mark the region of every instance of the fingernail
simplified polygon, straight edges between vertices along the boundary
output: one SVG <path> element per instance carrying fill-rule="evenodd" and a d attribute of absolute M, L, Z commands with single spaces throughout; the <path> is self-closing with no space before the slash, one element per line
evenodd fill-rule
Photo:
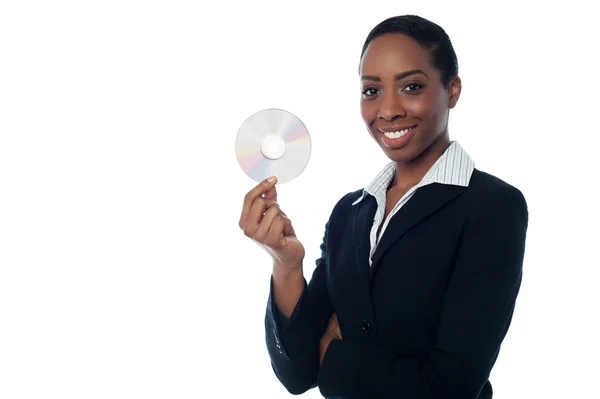
<path fill-rule="evenodd" d="M 272 176 L 268 178 L 267 181 L 267 182 L 271 183 L 275 180 L 275 176 Z"/>

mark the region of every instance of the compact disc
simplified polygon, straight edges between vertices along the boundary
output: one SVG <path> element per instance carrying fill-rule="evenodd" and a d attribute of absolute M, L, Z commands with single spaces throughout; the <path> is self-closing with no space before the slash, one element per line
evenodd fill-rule
<path fill-rule="evenodd" d="M 243 123 L 238 132 L 235 145 L 236 157 L 243 171 L 252 179 L 259 182 L 273 175 L 277 177 L 278 184 L 284 184 L 298 177 L 304 170 L 309 160 L 311 151 L 311 142 L 309 133 L 302 121 L 290 112 L 278 109 L 265 109 L 252 115 Z"/>

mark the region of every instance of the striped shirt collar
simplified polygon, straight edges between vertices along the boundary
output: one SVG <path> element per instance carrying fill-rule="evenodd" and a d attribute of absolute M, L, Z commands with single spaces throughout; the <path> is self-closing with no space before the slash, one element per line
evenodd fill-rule
<path fill-rule="evenodd" d="M 450 185 L 464 186 L 468 186 L 470 179 L 474 169 L 474 163 L 468 154 L 457 141 L 453 141 L 447 149 L 432 166 L 423 178 L 417 185 L 418 188 L 435 183 Z M 386 191 L 395 173 L 395 162 L 392 161 L 386 165 L 376 177 L 364 188 L 361 196 L 352 205 L 358 204 L 369 194 L 375 196 Z"/>

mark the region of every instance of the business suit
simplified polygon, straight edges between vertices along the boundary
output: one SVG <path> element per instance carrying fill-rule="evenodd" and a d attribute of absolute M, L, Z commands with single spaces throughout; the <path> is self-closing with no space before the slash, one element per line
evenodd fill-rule
<path fill-rule="evenodd" d="M 420 188 L 391 220 L 369 264 L 369 232 L 377 206 L 373 197 L 367 196 L 359 205 L 352 205 L 362 194 L 362 189 L 345 195 L 335 206 L 326 225 L 319 260 L 289 321 L 284 319 L 275 306 L 272 283 L 265 316 L 266 341 L 274 372 L 290 393 L 299 394 L 318 385 L 320 392 L 327 398 L 461 398 L 492 398 L 492 388 L 488 378 L 510 324 L 521 281 L 528 217 L 527 203 L 519 190 L 496 177 L 475 169 L 467 187 L 433 184 Z M 319 369 L 319 341 L 333 312 L 337 313 L 343 340 L 332 340 Z"/>

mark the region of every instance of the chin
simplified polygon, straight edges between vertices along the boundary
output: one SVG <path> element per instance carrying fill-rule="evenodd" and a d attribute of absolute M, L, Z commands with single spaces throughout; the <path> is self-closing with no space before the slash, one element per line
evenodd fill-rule
<path fill-rule="evenodd" d="M 379 139 L 376 141 L 386 156 L 391 160 L 397 162 L 407 163 L 412 161 L 420 155 L 423 151 L 420 144 L 415 136 L 411 141 L 402 147 L 394 149 L 387 146 Z"/>
<path fill-rule="evenodd" d="M 391 161 L 403 163 L 407 163 L 412 161 L 418 157 L 418 153 L 414 151 L 411 151 L 411 149 L 406 147 L 399 149 L 390 149 L 384 146 L 381 146 L 385 154 Z"/>

